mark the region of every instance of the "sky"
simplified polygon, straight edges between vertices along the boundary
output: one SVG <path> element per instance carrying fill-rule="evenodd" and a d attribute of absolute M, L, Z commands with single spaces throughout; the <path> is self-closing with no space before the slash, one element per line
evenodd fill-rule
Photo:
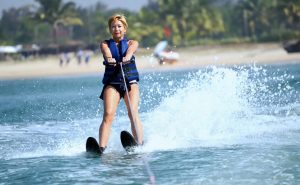
<path fill-rule="evenodd" d="M 65 2 L 71 1 L 75 2 L 77 6 L 85 7 L 89 7 L 95 4 L 100 1 L 101 2 L 107 5 L 108 8 L 124 8 L 133 11 L 139 11 L 142 6 L 147 5 L 148 1 L 149 0 L 62 0 Z M 35 0 L 0 0 L 0 15 L 2 15 L 2 11 L 13 7 L 18 8 L 25 5 L 32 4 L 36 4 Z"/>

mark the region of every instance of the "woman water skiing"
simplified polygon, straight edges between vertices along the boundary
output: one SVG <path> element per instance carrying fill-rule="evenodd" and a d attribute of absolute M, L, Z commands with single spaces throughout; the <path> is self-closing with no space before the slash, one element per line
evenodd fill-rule
<path fill-rule="evenodd" d="M 131 129 L 134 137 L 138 144 L 143 144 L 143 128 L 138 114 L 139 94 L 139 87 L 138 83 L 139 79 L 139 75 L 136 67 L 134 54 L 138 47 L 138 42 L 134 40 L 128 40 L 125 36 L 128 26 L 126 19 L 123 15 L 114 15 L 108 19 L 108 23 L 109 31 L 112 37 L 111 39 L 103 41 L 100 46 L 104 59 L 105 71 L 104 76 L 102 81 L 104 85 L 100 97 L 103 101 L 104 108 L 103 119 L 99 129 L 99 143 L 101 154 L 107 146 L 110 133 L 111 126 L 121 98 L 124 98 L 125 103 L 128 111 L 128 115 L 131 123 Z M 126 92 L 126 87 L 128 91 L 128 95 Z"/>

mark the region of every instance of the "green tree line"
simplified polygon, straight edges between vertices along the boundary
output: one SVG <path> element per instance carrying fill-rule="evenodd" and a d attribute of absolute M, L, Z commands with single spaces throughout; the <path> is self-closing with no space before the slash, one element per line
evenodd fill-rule
<path fill-rule="evenodd" d="M 0 23 L 0 44 L 5 45 L 28 44 L 49 45 L 53 44 L 60 45 L 79 42 L 87 44 L 98 43 L 102 40 L 108 38 L 107 21 L 108 17 L 115 13 L 119 13 L 124 14 L 127 18 L 129 23 L 128 38 L 138 39 L 143 47 L 153 46 L 161 40 L 166 39 L 173 44 L 179 46 L 218 43 L 247 42 L 264 42 L 271 41 L 280 42 L 292 39 L 300 39 L 300 0 L 184 0 L 149 0 L 147 5 L 142 8 L 139 12 L 133 12 L 122 9 L 108 9 L 106 5 L 102 3 L 98 3 L 91 7 L 83 8 L 78 6 L 72 2 L 67 2 L 60 0 L 36 0 L 38 6 L 24 6 L 20 8 L 13 8 L 3 11 Z"/>

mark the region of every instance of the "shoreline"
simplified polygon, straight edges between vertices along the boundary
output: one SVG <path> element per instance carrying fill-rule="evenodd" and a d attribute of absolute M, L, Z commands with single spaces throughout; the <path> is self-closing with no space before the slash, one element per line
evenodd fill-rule
<path fill-rule="evenodd" d="M 138 68 L 141 73 L 146 72 L 161 71 L 184 70 L 202 68 L 206 66 L 222 66 L 245 65 L 253 64 L 260 65 L 270 65 L 291 64 L 300 63 L 300 53 L 295 53 L 289 54 L 278 44 L 245 44 L 241 45 L 204 46 L 197 46 L 175 49 L 175 52 L 179 53 L 180 56 L 179 61 L 174 64 L 159 65 L 157 60 L 152 55 L 153 48 L 150 49 L 140 48 L 136 54 Z M 34 79 L 46 77 L 75 76 L 95 74 L 103 75 L 104 67 L 102 64 L 102 56 L 100 52 L 92 56 L 88 64 L 82 62 L 79 66 L 74 58 L 67 66 L 59 66 L 59 56 L 52 56 L 30 60 L 30 59 L 22 61 L 12 61 L 0 62 L 0 80 Z"/>

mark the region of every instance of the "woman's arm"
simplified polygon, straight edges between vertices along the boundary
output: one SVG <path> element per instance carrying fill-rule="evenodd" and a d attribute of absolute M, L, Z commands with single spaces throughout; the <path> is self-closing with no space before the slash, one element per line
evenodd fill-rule
<path fill-rule="evenodd" d="M 123 58 L 123 62 L 127 62 L 131 60 L 129 59 L 131 59 L 133 55 L 136 51 L 138 48 L 139 43 L 137 41 L 133 40 L 129 40 L 128 43 L 128 48 L 126 54 L 125 58 L 124 56 Z"/>
<path fill-rule="evenodd" d="M 106 41 L 104 41 L 100 44 L 100 48 L 103 55 L 105 59 L 108 63 L 115 64 L 116 62 L 116 61 L 113 57 L 112 59 L 112 55 L 110 51 L 110 50 Z"/>

